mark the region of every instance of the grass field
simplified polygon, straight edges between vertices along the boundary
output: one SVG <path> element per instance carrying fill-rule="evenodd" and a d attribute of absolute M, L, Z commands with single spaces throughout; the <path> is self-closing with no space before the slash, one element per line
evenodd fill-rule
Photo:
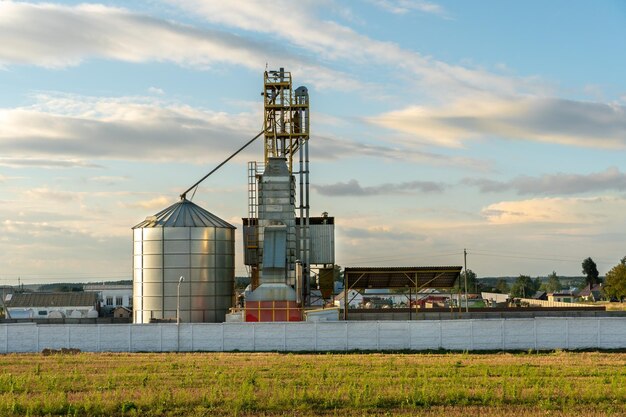
<path fill-rule="evenodd" d="M 256 415 L 331 416 L 394 415 L 411 416 L 591 416 L 626 415 L 626 353 L 574 352 L 526 353 L 472 354 L 445 353 L 427 354 L 283 354 L 271 353 L 99 354 L 84 353 L 51 355 L 31 354 L 0 355 L 0 415 L 140 416 L 241 416 Z"/>

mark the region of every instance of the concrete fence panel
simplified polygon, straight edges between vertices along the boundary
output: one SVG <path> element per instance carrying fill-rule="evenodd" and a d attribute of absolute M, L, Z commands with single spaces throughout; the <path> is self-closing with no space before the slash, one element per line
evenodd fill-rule
<path fill-rule="evenodd" d="M 417 321 L 413 322 L 409 322 L 409 328 L 410 350 L 436 350 L 442 348 L 442 321 Z"/>
<path fill-rule="evenodd" d="M 5 332 L 0 332 L 5 334 L 6 336 L 5 344 L 6 352 L 38 352 L 39 343 L 38 338 L 39 334 L 37 325 L 28 323 L 27 324 L 15 326 L 7 325 L 7 328 Z"/>
<path fill-rule="evenodd" d="M 377 328 L 378 350 L 405 350 L 410 348 L 407 327 L 407 322 L 403 321 L 383 321 L 378 324 Z"/>
<path fill-rule="evenodd" d="M 224 351 L 224 326 L 208 326 L 201 324 L 191 324 L 192 332 L 192 343 L 193 347 L 191 351 Z"/>
<path fill-rule="evenodd" d="M 301 323 L 285 323 L 286 331 L 286 351 L 316 351 L 316 334 L 317 324 L 316 322 L 310 323 L 303 322 Z"/>
<path fill-rule="evenodd" d="M 599 346 L 599 321 L 597 320 L 586 318 L 571 318 L 567 320 L 567 333 L 568 331 L 567 349 L 587 349 Z"/>
<path fill-rule="evenodd" d="M 612 318 L 608 318 L 601 321 L 599 328 L 599 338 L 598 345 L 604 349 L 622 349 L 626 347 L 624 342 L 626 339 L 626 322 L 622 320 Z"/>
<path fill-rule="evenodd" d="M 230 323 L 228 324 L 221 324 L 224 333 L 223 348 L 224 351 L 232 351 L 236 350 L 241 351 L 255 351 L 254 341 L 256 330 L 256 324 L 238 323 Z"/>
<path fill-rule="evenodd" d="M 349 325 L 347 329 L 348 333 L 347 336 L 348 350 L 379 350 L 379 343 L 380 339 L 377 331 L 380 327 L 370 325 L 366 322 L 356 322 L 357 326 Z"/>
<path fill-rule="evenodd" d="M 344 351 L 348 350 L 348 326 L 348 322 L 317 322 L 316 330 L 316 343 L 318 351 Z M 352 349 L 359 349 L 356 346 Z"/>
<path fill-rule="evenodd" d="M 536 328 L 536 336 L 537 344 L 536 348 L 542 350 L 566 348 L 568 343 L 568 336 L 567 327 L 568 321 L 567 319 L 563 320 L 558 318 L 540 318 L 535 320 Z"/>
<path fill-rule="evenodd" d="M 440 322 L 442 326 L 441 331 L 442 339 L 441 348 L 449 350 L 472 350 L 472 336 L 471 331 L 472 327 L 471 320 L 449 320 Z"/>
<path fill-rule="evenodd" d="M 503 320 L 503 335 L 504 341 L 502 350 L 521 350 L 536 349 L 537 347 L 535 319 L 512 319 L 508 320 Z"/>
<path fill-rule="evenodd" d="M 252 324 L 255 328 L 254 337 L 254 351 L 286 351 L 286 327 L 287 323 L 265 323 L 260 326 L 257 324 Z"/>
<path fill-rule="evenodd" d="M 504 348 L 503 320 L 492 320 L 487 319 L 483 320 L 471 320 L 471 342 L 472 350 L 500 350 Z"/>
<path fill-rule="evenodd" d="M 69 347 L 73 349 L 78 349 L 82 351 L 89 351 L 91 352 L 98 351 L 98 325 L 76 325 L 74 326 L 68 326 L 70 340 Z"/>

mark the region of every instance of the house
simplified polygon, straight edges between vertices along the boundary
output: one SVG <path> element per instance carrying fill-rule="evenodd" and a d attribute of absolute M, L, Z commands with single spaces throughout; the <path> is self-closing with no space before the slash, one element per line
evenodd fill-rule
<path fill-rule="evenodd" d="M 546 291 L 538 291 L 530 298 L 537 300 L 548 300 L 548 295 Z"/>
<path fill-rule="evenodd" d="M 602 299 L 602 291 L 603 287 L 602 283 L 593 285 L 589 284 L 581 290 L 579 291 L 577 295 L 581 300 L 586 301 L 598 301 Z"/>
<path fill-rule="evenodd" d="M 4 300 L 7 311 L 7 318 L 18 319 L 28 319 L 69 318 L 97 318 L 99 306 L 96 293 L 80 292 L 70 292 L 68 293 L 16 293 L 7 295 Z"/>
<path fill-rule="evenodd" d="M 132 315 L 132 310 L 126 307 L 122 306 L 118 306 L 113 309 L 113 317 L 116 318 L 124 318 L 129 319 Z"/>
<path fill-rule="evenodd" d="M 548 301 L 557 302 L 570 303 L 574 302 L 574 296 L 572 292 L 570 291 L 559 291 L 561 292 L 549 293 L 548 296 Z"/>

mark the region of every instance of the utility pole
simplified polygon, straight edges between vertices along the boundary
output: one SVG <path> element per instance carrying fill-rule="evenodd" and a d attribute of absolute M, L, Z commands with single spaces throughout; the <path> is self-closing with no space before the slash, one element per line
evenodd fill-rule
<path fill-rule="evenodd" d="M 465 296 L 466 312 L 468 312 L 468 293 L 467 274 L 467 252 L 465 248 L 464 249 L 464 269 L 465 289 Z"/>

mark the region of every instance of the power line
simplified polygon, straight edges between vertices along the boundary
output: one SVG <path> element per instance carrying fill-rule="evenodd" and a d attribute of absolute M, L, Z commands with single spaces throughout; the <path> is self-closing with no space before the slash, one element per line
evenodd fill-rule
<path fill-rule="evenodd" d="M 532 260 L 553 261 L 562 262 L 577 262 L 581 260 L 577 257 L 568 257 L 564 256 L 558 257 L 547 257 L 539 255 L 530 254 L 526 254 L 526 256 L 522 253 L 501 252 L 485 250 L 471 250 L 471 254 L 478 256 L 488 257 L 503 258 L 523 259 Z M 600 262 L 611 262 L 611 261 L 603 259 L 599 259 Z"/>

